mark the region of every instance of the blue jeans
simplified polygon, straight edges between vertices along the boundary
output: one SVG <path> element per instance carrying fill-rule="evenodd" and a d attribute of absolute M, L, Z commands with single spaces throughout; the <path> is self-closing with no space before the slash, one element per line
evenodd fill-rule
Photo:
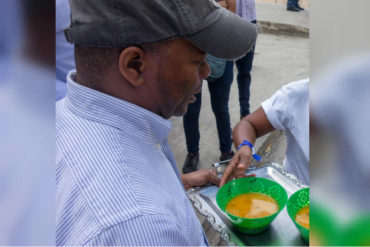
<path fill-rule="evenodd" d="M 300 0 L 288 0 L 287 3 L 287 7 L 289 8 L 290 7 L 294 7 L 298 5 L 298 1 Z"/>
<path fill-rule="evenodd" d="M 250 103 L 249 105 L 250 95 L 251 76 L 250 72 L 251 72 L 254 55 L 254 48 L 253 46 L 253 50 L 249 52 L 243 57 L 235 62 L 238 71 L 237 78 L 239 95 L 240 113 L 241 118 L 249 114 L 250 112 Z"/>
<path fill-rule="evenodd" d="M 208 86 L 210 94 L 212 109 L 216 118 L 216 122 L 219 140 L 219 148 L 222 153 L 230 151 L 232 146 L 231 131 L 230 117 L 228 105 L 230 90 L 233 79 L 233 62 L 227 60 L 224 75 L 212 82 L 208 81 Z M 199 118 L 201 107 L 201 93 L 196 95 L 197 100 L 193 103 L 188 105 L 188 109 L 183 118 L 183 123 L 187 147 L 188 152 L 194 153 L 194 154 L 199 152 L 199 141 L 200 137 L 199 128 Z"/>
<path fill-rule="evenodd" d="M 252 67 L 254 56 L 254 52 L 255 46 L 253 46 L 252 50 L 247 53 L 246 55 L 235 62 L 238 72 L 237 78 L 239 95 L 240 110 L 240 114 L 241 118 L 249 114 L 250 112 L 250 103 L 249 105 L 250 95 L 251 75 L 250 73 L 252 69 Z M 252 23 L 256 23 L 255 19 Z"/>

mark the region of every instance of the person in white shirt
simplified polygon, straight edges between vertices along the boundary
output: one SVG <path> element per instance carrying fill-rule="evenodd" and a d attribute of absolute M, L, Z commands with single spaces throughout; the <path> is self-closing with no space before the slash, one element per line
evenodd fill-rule
<path fill-rule="evenodd" d="M 263 102 L 261 107 L 251 114 L 242 119 L 235 127 L 233 131 L 233 141 L 238 150 L 225 171 L 220 184 L 222 186 L 233 177 L 239 178 L 245 176 L 245 172 L 250 165 L 253 156 L 258 159 L 254 154 L 253 146 L 256 139 L 274 130 L 284 130 L 287 140 L 287 146 L 286 155 L 284 161 L 284 168 L 290 173 L 294 174 L 304 184 L 309 185 L 309 89 L 309 80 L 305 79 L 287 84 L 279 90 L 269 99 Z"/>

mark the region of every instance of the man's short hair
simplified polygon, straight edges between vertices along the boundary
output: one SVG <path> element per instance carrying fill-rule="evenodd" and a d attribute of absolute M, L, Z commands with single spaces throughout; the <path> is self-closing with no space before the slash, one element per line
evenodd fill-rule
<path fill-rule="evenodd" d="M 122 52 L 127 47 L 96 47 L 86 46 L 75 44 L 75 59 L 77 72 L 84 75 L 85 82 L 90 87 L 97 90 L 101 89 L 101 84 L 104 78 L 113 66 L 118 66 L 118 61 L 119 57 Z M 166 49 L 168 41 L 160 41 L 162 42 L 149 43 L 140 45 L 136 45 L 145 51 L 154 54 L 165 54 Z"/>
<path fill-rule="evenodd" d="M 75 60 L 77 72 L 83 74 L 85 79 L 85 83 L 90 87 L 97 90 L 101 88 L 101 82 L 104 77 L 113 64 L 118 61 L 119 56 L 124 48 L 114 48 L 110 47 L 106 48 L 100 47 L 92 47 L 79 45 L 75 44 Z"/>

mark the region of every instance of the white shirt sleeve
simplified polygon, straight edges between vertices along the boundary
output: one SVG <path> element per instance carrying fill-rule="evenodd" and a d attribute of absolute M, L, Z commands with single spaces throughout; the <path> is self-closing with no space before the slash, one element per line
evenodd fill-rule
<path fill-rule="evenodd" d="M 285 131 L 290 130 L 295 127 L 291 125 L 292 117 L 298 116 L 300 111 L 304 108 L 302 106 L 307 103 L 309 88 L 308 84 L 309 80 L 305 78 L 304 80 L 296 81 L 288 84 L 284 86 L 275 93 L 270 98 L 266 100 L 261 104 L 264 111 L 268 119 L 273 127 L 278 130 L 283 130 Z"/>
<path fill-rule="evenodd" d="M 290 125 L 289 124 L 289 117 L 287 113 L 288 112 L 287 95 L 286 91 L 282 88 L 276 92 L 273 96 L 263 102 L 262 103 L 261 105 L 269 121 L 274 128 L 278 130 L 286 130 L 286 126 Z"/>

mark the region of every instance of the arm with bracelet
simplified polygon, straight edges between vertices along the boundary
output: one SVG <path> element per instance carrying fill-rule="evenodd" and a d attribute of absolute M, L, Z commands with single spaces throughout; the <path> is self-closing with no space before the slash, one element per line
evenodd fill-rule
<path fill-rule="evenodd" d="M 237 152 L 229 163 L 224 173 L 221 181 L 220 186 L 222 186 L 234 177 L 237 178 L 245 177 L 245 172 L 249 167 L 253 158 L 258 160 L 259 156 L 254 154 L 253 150 L 254 150 L 253 146 L 255 142 L 256 138 L 264 135 L 274 130 L 274 128 L 269 121 L 262 107 L 261 107 L 251 114 L 245 117 L 237 124 L 233 130 L 233 141 L 238 150 Z"/>

